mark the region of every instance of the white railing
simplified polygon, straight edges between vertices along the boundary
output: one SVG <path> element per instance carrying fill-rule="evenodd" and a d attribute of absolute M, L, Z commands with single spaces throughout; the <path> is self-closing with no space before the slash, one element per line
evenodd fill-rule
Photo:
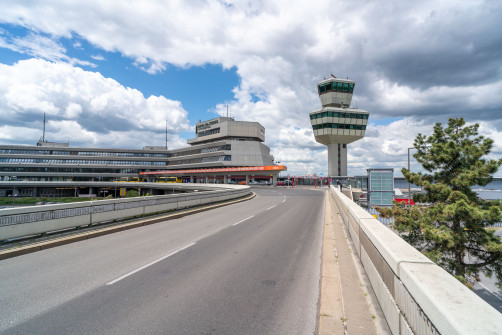
<path fill-rule="evenodd" d="M 95 224 L 130 217 L 208 204 L 242 197 L 251 193 L 249 186 L 241 186 L 229 188 L 221 186 L 210 191 L 179 194 L 115 199 L 59 204 L 4 209 L 0 209 L 0 241 L 9 239 Z"/>
<path fill-rule="evenodd" d="M 435 264 L 339 191 L 336 187 L 330 186 L 330 193 L 334 199 L 340 214 L 354 244 L 358 255 L 369 278 L 392 334 L 500 334 L 502 330 L 502 315 L 447 272 Z"/>

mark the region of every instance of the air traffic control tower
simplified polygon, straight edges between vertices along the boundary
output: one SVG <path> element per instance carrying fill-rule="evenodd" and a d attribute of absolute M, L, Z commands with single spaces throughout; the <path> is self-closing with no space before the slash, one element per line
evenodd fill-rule
<path fill-rule="evenodd" d="M 318 92 L 323 108 L 310 113 L 310 118 L 316 141 L 328 146 L 328 172 L 330 177 L 343 176 L 347 176 L 347 145 L 364 137 L 369 115 L 369 112 L 354 108 L 350 108 L 355 82 L 347 79 L 336 78 L 333 74 L 331 78 L 327 78 L 318 83 Z"/>

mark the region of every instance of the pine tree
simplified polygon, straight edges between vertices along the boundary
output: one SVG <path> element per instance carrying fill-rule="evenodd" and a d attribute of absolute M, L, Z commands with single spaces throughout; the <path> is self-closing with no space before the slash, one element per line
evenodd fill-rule
<path fill-rule="evenodd" d="M 409 207 L 397 203 L 392 207 L 378 209 L 381 214 L 387 217 L 394 217 L 395 227 L 400 236 L 437 264 L 471 288 L 475 281 L 479 281 L 479 274 L 483 273 L 489 277 L 496 276 L 499 285 L 502 289 L 502 243 L 492 230 L 487 230 L 486 227 L 502 220 L 501 210 L 502 204 L 500 200 L 482 200 L 471 188 L 476 185 L 485 186 L 493 180 L 493 175 L 502 164 L 502 160 L 489 160 L 482 158 L 490 153 L 494 140 L 478 135 L 479 124 L 467 125 L 463 118 L 449 120 L 445 128 L 439 123 L 435 124 L 433 134 L 429 136 L 418 134 L 414 142 L 415 154 L 413 155 L 426 172 L 422 173 L 415 173 L 403 168 L 402 172 L 407 181 L 423 188 L 426 193 L 416 194 L 412 197 L 418 205 Z"/>

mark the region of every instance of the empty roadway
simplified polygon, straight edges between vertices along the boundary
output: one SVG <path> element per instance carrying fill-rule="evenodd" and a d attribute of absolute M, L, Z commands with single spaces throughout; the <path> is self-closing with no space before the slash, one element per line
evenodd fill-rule
<path fill-rule="evenodd" d="M 324 208 L 324 193 L 315 190 L 280 188 L 253 188 L 258 195 L 252 200 L 169 221 L 142 227 L 0 261 L 0 299 L 2 306 L 0 317 L 0 332 L 8 334 L 70 334 L 128 334 L 151 333 L 180 334 L 312 334 L 316 326 L 318 302 L 322 227 Z"/>

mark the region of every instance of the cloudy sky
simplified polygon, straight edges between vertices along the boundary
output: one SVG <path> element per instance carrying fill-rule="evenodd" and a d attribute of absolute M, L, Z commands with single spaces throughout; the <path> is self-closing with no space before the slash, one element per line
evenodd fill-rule
<path fill-rule="evenodd" d="M 266 129 L 266 141 L 275 157 L 294 174 L 327 173 L 327 149 L 314 141 L 308 113 L 321 107 L 315 84 L 331 73 L 357 81 L 352 104 L 371 113 L 365 139 L 349 145 L 349 175 L 362 175 L 369 168 L 394 167 L 396 174 L 407 164 L 407 150 L 418 133 L 430 134 L 434 122 L 446 122 L 449 117 L 464 117 L 469 123 L 480 123 L 480 132 L 496 140 L 492 158 L 501 158 L 502 149 L 502 2 L 498 0 L 346 1 L 322 0 L 313 1 L 151 0 L 124 2 L 101 0 L 72 1 L 58 0 L 1 0 L 0 5 L 0 144 L 34 144 L 41 137 L 43 114 L 47 115 L 46 140 L 70 142 L 70 146 L 141 148 L 147 145 L 164 145 L 167 119 L 168 145 L 172 149 L 186 146 L 186 139 L 193 137 L 195 122 L 226 114 L 227 107 L 236 120 L 259 121 Z"/>

